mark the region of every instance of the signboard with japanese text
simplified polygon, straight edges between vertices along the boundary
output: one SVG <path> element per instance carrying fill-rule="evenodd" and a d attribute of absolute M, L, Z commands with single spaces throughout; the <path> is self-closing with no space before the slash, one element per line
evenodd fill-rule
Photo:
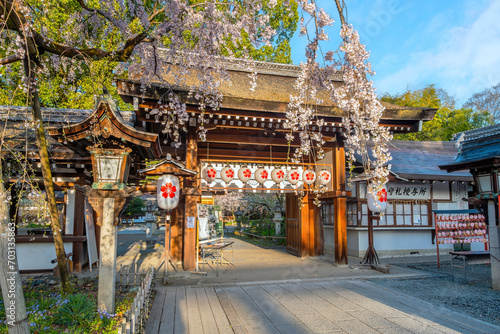
<path fill-rule="evenodd" d="M 393 182 L 388 182 L 386 188 L 387 186 L 387 196 L 388 200 L 394 200 L 398 199 L 403 200 L 426 200 L 430 199 L 430 192 L 431 188 L 429 184 L 401 183 Z M 360 184 L 360 192 L 361 198 L 366 198 L 366 184 Z"/>

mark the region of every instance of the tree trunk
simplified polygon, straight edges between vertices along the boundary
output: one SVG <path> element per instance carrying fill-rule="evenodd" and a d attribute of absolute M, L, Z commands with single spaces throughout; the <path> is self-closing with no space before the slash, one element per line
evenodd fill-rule
<path fill-rule="evenodd" d="M 37 143 L 39 150 L 40 161 L 49 211 L 51 219 L 51 227 L 54 240 L 56 255 L 61 281 L 61 286 L 63 294 L 70 293 L 70 285 L 67 260 L 62 237 L 62 230 L 59 221 L 59 214 L 57 208 L 53 182 L 45 133 L 43 123 L 38 93 L 38 85 L 36 84 L 35 69 L 35 64 L 26 57 L 24 59 L 24 69 L 29 81 L 29 91 L 30 95 L 32 112 L 35 123 L 35 128 L 37 139 Z"/>
<path fill-rule="evenodd" d="M 9 334 L 23 334 L 30 333 L 29 325 L 23 292 L 21 278 L 19 272 L 15 244 L 15 225 L 10 219 L 9 209 L 6 202 L 7 198 L 4 188 L 3 182 L 0 178 L 0 274 L 0 286 L 2 293 L 7 325 Z"/>

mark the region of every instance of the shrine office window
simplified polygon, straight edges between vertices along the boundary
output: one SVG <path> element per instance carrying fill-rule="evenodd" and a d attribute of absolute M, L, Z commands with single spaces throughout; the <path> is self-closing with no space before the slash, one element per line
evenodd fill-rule
<path fill-rule="evenodd" d="M 334 225 L 334 210 L 333 203 L 324 201 L 321 203 L 320 212 L 320 218 L 323 225 Z"/>
<path fill-rule="evenodd" d="M 347 225 L 350 226 L 357 226 L 358 224 L 358 203 L 357 201 L 347 202 Z"/>
<path fill-rule="evenodd" d="M 429 211 L 430 209 L 430 201 L 426 200 L 407 201 L 403 200 L 389 200 L 387 208 L 384 214 L 379 221 L 374 220 L 372 225 L 382 227 L 426 227 L 430 226 L 431 222 Z M 368 210 L 366 202 L 361 204 L 362 209 L 361 220 L 361 226 L 368 226 Z"/>

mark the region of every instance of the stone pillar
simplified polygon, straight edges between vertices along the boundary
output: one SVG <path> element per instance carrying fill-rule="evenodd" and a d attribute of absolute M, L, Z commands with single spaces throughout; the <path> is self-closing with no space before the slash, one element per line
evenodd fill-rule
<path fill-rule="evenodd" d="M 116 271 L 117 234 L 117 230 L 115 224 L 114 210 L 115 202 L 115 198 L 103 198 L 103 210 L 101 224 L 100 247 L 100 259 L 99 272 L 98 295 L 98 309 L 103 310 L 110 314 L 114 313 L 115 305 L 115 293 Z"/>
<path fill-rule="evenodd" d="M 491 272 L 492 284 L 492 289 L 495 290 L 500 291 L 500 229 L 496 222 L 496 209 L 494 200 L 488 200 L 488 219 L 489 229 L 490 251 Z"/>

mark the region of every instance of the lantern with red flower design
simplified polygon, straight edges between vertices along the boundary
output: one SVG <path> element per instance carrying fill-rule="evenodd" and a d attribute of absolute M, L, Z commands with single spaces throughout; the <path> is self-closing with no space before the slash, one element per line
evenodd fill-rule
<path fill-rule="evenodd" d="M 373 212 L 381 212 L 386 210 L 387 206 L 387 191 L 385 185 L 381 190 L 380 189 L 374 197 L 370 192 L 367 191 L 367 202 L 369 210 Z"/>
<path fill-rule="evenodd" d="M 260 168 L 258 168 L 255 172 L 255 177 L 256 181 L 262 184 L 263 183 L 268 180 L 269 176 L 269 172 L 265 169 L 262 167 Z"/>
<path fill-rule="evenodd" d="M 325 185 L 329 183 L 331 179 L 331 174 L 328 170 L 324 169 L 323 169 L 319 172 L 318 179 L 322 185 Z"/>
<path fill-rule="evenodd" d="M 314 170 L 310 169 L 306 169 L 303 173 L 303 180 L 305 184 L 311 185 L 316 179 L 316 173 Z"/>
<path fill-rule="evenodd" d="M 227 166 L 223 168 L 220 173 L 221 177 L 222 180 L 227 183 L 231 182 L 234 178 L 235 177 L 235 173 L 234 169 L 229 166 Z"/>
<path fill-rule="evenodd" d="M 286 175 L 284 170 L 280 168 L 274 168 L 271 173 L 271 177 L 274 182 L 278 184 L 282 182 L 285 178 L 285 174 Z"/>
<path fill-rule="evenodd" d="M 288 174 L 287 179 L 292 185 L 296 185 L 301 179 L 301 173 L 296 169 L 291 169 Z"/>
<path fill-rule="evenodd" d="M 215 168 L 214 167 L 210 165 L 203 169 L 202 174 L 202 175 L 206 182 L 210 184 L 211 183 L 216 179 L 217 172 Z"/>
<path fill-rule="evenodd" d="M 248 167 L 244 166 L 242 166 L 238 171 L 238 177 L 241 181 L 245 183 L 249 181 L 251 177 L 252 174 L 250 169 Z"/>
<path fill-rule="evenodd" d="M 157 198 L 158 206 L 163 209 L 173 209 L 178 206 L 179 198 L 179 191 L 180 187 L 179 180 L 176 176 L 172 175 L 162 175 L 157 181 Z"/>

